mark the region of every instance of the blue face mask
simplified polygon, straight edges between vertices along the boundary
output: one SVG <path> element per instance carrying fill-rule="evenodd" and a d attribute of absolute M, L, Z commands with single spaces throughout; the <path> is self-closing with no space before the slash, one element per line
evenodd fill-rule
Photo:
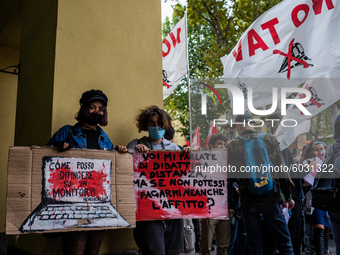
<path fill-rule="evenodd" d="M 159 127 L 148 127 L 148 129 L 149 135 L 152 139 L 157 140 L 163 137 L 165 133 L 165 130 Z"/>

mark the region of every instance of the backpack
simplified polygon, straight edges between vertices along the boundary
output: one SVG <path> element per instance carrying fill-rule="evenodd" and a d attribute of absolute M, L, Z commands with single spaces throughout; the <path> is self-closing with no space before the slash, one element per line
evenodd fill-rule
<path fill-rule="evenodd" d="M 328 149 L 326 158 L 321 167 L 319 172 L 315 175 L 314 185 L 311 189 L 312 195 L 312 206 L 318 209 L 326 211 L 333 211 L 340 212 L 340 164 L 340 151 L 336 155 L 334 152 L 333 143 Z"/>
<path fill-rule="evenodd" d="M 266 146 L 263 139 L 266 133 L 259 133 L 255 139 L 249 139 L 238 136 L 237 138 L 240 138 L 244 145 L 244 155 L 245 161 L 247 168 L 246 175 L 249 181 L 250 185 L 250 189 L 253 194 L 259 196 L 267 193 L 273 189 L 273 181 L 271 177 L 271 174 L 269 169 L 273 167 L 272 163 L 270 162 Z"/>

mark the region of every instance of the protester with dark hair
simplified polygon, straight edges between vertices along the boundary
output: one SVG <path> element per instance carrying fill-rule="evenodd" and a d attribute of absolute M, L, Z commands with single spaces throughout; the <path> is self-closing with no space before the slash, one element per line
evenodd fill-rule
<path fill-rule="evenodd" d="M 295 206 L 291 210 L 292 215 L 291 216 L 288 223 L 288 227 L 290 232 L 292 244 L 294 252 L 294 255 L 300 255 L 301 246 L 302 242 L 303 234 L 303 223 L 302 206 L 302 202 L 304 198 L 304 195 L 302 187 L 302 180 L 301 176 L 297 173 L 291 172 L 291 176 L 294 186 L 292 193 L 292 197 L 295 202 Z M 295 161 L 293 156 L 290 150 L 287 148 L 282 151 L 282 154 L 285 160 L 286 165 L 291 169 L 297 164 Z M 296 173 L 296 176 L 292 175 Z"/>
<path fill-rule="evenodd" d="M 171 142 L 172 143 L 174 143 L 175 130 L 173 126 L 171 126 L 171 127 L 165 130 L 164 138 Z M 177 145 L 182 151 L 184 147 L 179 145 Z"/>
<path fill-rule="evenodd" d="M 316 208 L 312 208 L 311 215 L 309 223 L 313 225 L 314 249 L 316 255 L 323 255 L 327 254 L 328 248 L 328 233 L 327 228 L 329 227 L 329 223 L 327 217 L 326 211 L 321 210 Z M 317 165 L 316 158 L 317 157 L 323 162 L 325 159 L 325 145 L 322 141 L 317 141 L 312 144 L 313 154 L 313 158 L 309 159 L 310 165 L 309 163 L 308 169 L 311 171 L 314 167 L 316 170 Z M 311 193 L 311 191 L 308 192 Z"/>
<path fill-rule="evenodd" d="M 220 148 L 218 149 L 225 148 L 229 140 L 226 136 L 221 133 L 214 133 L 216 134 L 212 134 L 210 138 L 208 143 L 209 149 L 216 148 Z"/>
<path fill-rule="evenodd" d="M 64 126 L 58 130 L 46 145 L 58 147 L 61 152 L 70 148 L 99 149 L 97 150 L 114 150 L 114 146 L 107 135 L 98 125 L 106 126 L 108 122 L 107 119 L 107 110 L 106 108 L 108 100 L 105 94 L 100 90 L 91 90 L 83 93 L 79 103 L 81 107 L 76 117 L 79 122 L 73 126 L 67 125 Z M 65 232 L 61 234 L 62 237 L 63 255 L 84 254 L 89 254 L 93 255 L 98 254 L 101 243 L 105 234 L 105 230 L 98 230 L 94 231 L 85 231 Z"/>
<path fill-rule="evenodd" d="M 78 123 L 71 127 L 70 125 L 66 125 L 59 129 L 46 145 L 49 146 L 57 146 L 61 150 L 72 148 L 98 149 L 105 150 L 114 150 L 113 145 L 108 136 L 98 125 L 106 126 L 108 122 L 107 119 L 107 110 L 106 108 L 108 99 L 102 91 L 98 90 L 91 90 L 83 93 L 79 103 L 81 107 L 76 117 Z M 70 133 L 69 141 L 66 141 L 69 135 Z"/>
<path fill-rule="evenodd" d="M 304 192 L 306 198 L 303 202 L 304 224 L 304 237 L 303 239 L 305 247 L 304 251 L 308 254 L 312 254 L 317 253 L 317 250 L 320 249 L 320 241 L 321 235 L 319 232 L 323 230 L 317 229 L 315 234 L 314 222 L 317 217 L 313 215 L 314 211 L 314 208 L 312 208 L 312 194 L 310 190 L 312 186 L 304 179 L 302 184 Z M 303 165 L 305 174 L 309 170 L 316 165 L 315 159 L 316 155 L 314 151 L 315 149 L 315 145 L 319 146 L 323 146 L 321 142 L 310 141 L 302 152 L 301 158 L 300 158 L 299 162 Z M 323 243 L 323 237 L 322 240 Z"/>
<path fill-rule="evenodd" d="M 174 137 L 175 133 L 175 130 L 173 126 L 170 127 L 165 130 L 164 138 L 168 140 L 169 141 L 173 142 Z"/>
<path fill-rule="evenodd" d="M 239 176 L 239 186 L 240 204 L 242 212 L 242 217 L 245 224 L 247 236 L 247 244 L 251 255 L 256 254 L 263 254 L 263 242 L 261 234 L 261 218 L 262 218 L 269 232 L 268 234 L 275 240 L 276 246 L 281 254 L 289 255 L 293 254 L 293 248 L 291 244 L 290 235 L 286 222 L 279 204 L 285 201 L 289 205 L 288 209 L 293 208 L 294 204 L 291 195 L 293 184 L 287 172 L 280 172 L 280 178 L 275 178 L 272 172 L 273 188 L 266 193 L 259 195 L 253 193 L 250 182 L 251 178 L 245 174 Z M 255 139 L 261 139 L 264 143 L 260 151 L 266 151 L 267 156 L 274 167 L 280 167 L 285 165 L 278 142 L 274 136 L 270 134 L 265 134 L 259 137 L 252 124 L 253 116 L 247 112 L 243 115 L 237 115 L 235 119 L 237 132 L 239 133 L 239 137 L 234 138 L 228 145 L 228 162 L 232 167 L 236 168 L 236 172 L 241 173 L 241 169 L 247 165 L 244 152 L 245 146 L 245 140 L 251 141 Z M 268 183 L 268 177 L 264 177 L 267 181 L 261 185 L 261 187 Z M 229 178 L 230 183 L 234 181 Z M 253 153 L 255 148 L 251 148 Z"/>
<path fill-rule="evenodd" d="M 314 141 L 310 141 L 306 146 L 304 146 L 301 156 L 298 162 L 298 164 L 302 164 L 303 162 L 304 161 L 308 159 L 313 158 L 314 155 L 313 148 Z"/>
<path fill-rule="evenodd" d="M 134 238 L 142 254 L 155 255 L 169 255 L 183 253 L 183 219 L 174 219 L 172 220 L 137 221 L 134 231 Z M 134 149 L 140 152 L 146 152 L 149 150 L 180 150 L 178 146 L 164 138 L 165 130 L 171 127 L 171 117 L 163 110 L 156 106 L 151 106 L 141 111 L 137 118 L 137 127 L 139 131 L 147 131 L 150 136 L 145 136 L 140 139 L 135 139 L 129 142 L 127 146 L 128 149 Z M 185 153 L 190 153 L 191 149 L 188 147 L 182 150 Z"/>
<path fill-rule="evenodd" d="M 234 204 L 233 195 L 233 189 L 232 185 L 228 182 L 228 210 L 229 208 L 228 216 L 224 219 L 214 219 L 206 218 L 200 219 L 200 224 L 201 230 L 200 255 L 205 255 L 209 254 L 212 249 L 212 243 L 214 235 L 216 236 L 216 243 L 217 249 L 216 254 L 221 255 L 226 255 L 228 254 L 227 250 L 229 246 L 231 234 L 231 217 L 233 217 L 235 208 Z M 221 133 L 217 133 L 210 136 L 208 143 L 209 149 L 225 149 L 228 141 L 228 138 Z"/>
<path fill-rule="evenodd" d="M 304 188 L 306 192 L 305 207 L 305 235 L 304 239 L 306 247 L 305 249 L 306 253 L 314 253 L 314 252 L 318 255 L 322 255 L 327 253 L 328 249 L 328 233 L 329 223 L 327 218 L 326 211 L 321 210 L 316 208 L 312 208 L 312 198 L 310 189 L 312 185 L 305 181 Z M 315 142 L 313 141 L 306 147 L 306 151 L 309 150 L 305 157 L 309 156 L 310 158 L 305 159 L 302 163 L 305 167 L 306 170 L 310 171 L 314 168 L 316 168 L 316 157 L 320 159 L 322 162 L 325 160 L 326 150 L 326 146 L 323 142 L 319 141 Z M 311 153 L 309 148 L 312 148 Z"/>

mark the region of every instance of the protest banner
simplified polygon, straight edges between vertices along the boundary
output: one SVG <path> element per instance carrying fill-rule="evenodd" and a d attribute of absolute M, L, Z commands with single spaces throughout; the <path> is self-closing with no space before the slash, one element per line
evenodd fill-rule
<path fill-rule="evenodd" d="M 6 222 L 6 234 L 18 234 L 36 232 L 58 232 L 103 229 L 110 229 L 135 227 L 135 216 L 134 212 L 132 156 L 128 154 L 119 154 L 113 151 L 106 151 L 75 149 L 71 149 L 64 152 L 60 152 L 52 147 L 11 147 L 9 153 Z"/>
<path fill-rule="evenodd" d="M 183 18 L 179 21 L 168 35 L 163 41 L 162 46 L 163 82 L 163 100 L 169 96 L 176 88 L 181 80 L 188 72 L 188 67 L 187 44 L 187 15 L 185 14 Z"/>
<path fill-rule="evenodd" d="M 319 78 L 312 79 L 304 84 L 302 87 L 311 92 L 311 99 L 307 103 L 302 104 L 312 115 L 307 115 L 303 114 L 299 108 L 294 105 L 290 105 L 287 111 L 287 114 L 283 117 L 282 121 L 286 123 L 285 127 L 284 125 L 279 126 L 275 134 L 280 144 L 281 151 L 286 148 L 295 141 L 296 137 L 300 134 L 309 132 L 310 126 L 310 118 L 315 115 L 324 110 L 330 106 L 334 103 L 339 100 L 340 96 L 340 69 L 330 74 L 326 75 Z M 299 93 L 295 98 L 304 98 L 306 95 L 303 93 Z"/>
<path fill-rule="evenodd" d="M 134 185 L 136 209 L 136 221 L 184 218 L 223 218 L 227 216 L 228 209 L 227 194 L 227 150 L 220 150 L 218 151 L 194 151 L 190 154 L 184 154 L 180 151 L 149 151 L 146 153 L 138 153 L 134 154 Z"/>
<path fill-rule="evenodd" d="M 223 59 L 225 84 L 232 84 L 238 87 L 244 94 L 245 100 L 252 94 L 252 103 L 254 108 L 272 104 L 273 91 L 283 87 L 296 87 L 309 80 L 334 72 L 340 68 L 339 58 L 340 54 L 340 36 L 335 25 L 340 23 L 340 2 L 332 0 L 287 0 L 279 3 L 259 17 L 244 33 L 237 44 L 229 55 Z"/>

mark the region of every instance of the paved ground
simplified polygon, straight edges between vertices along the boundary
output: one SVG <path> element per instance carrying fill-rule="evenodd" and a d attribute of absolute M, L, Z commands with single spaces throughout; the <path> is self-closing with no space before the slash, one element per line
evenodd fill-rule
<path fill-rule="evenodd" d="M 28 253 L 14 248 L 16 247 L 9 246 L 9 248 L 7 251 L 7 255 L 32 255 Z M 108 255 L 138 255 L 139 253 L 135 251 L 126 251 L 124 252 L 120 252 L 105 254 Z M 329 251 L 333 254 L 335 254 L 335 248 L 333 239 L 330 239 L 329 242 Z M 216 255 L 216 247 L 215 245 L 215 250 L 211 252 L 211 254 L 209 255 Z M 6 253 L 1 253 L 0 251 L 0 255 L 6 255 Z M 303 253 L 302 251 L 301 255 L 305 255 L 304 251 Z M 194 253 L 194 255 L 199 255 L 199 253 Z"/>
<path fill-rule="evenodd" d="M 330 239 L 329 242 L 329 252 L 330 252 L 334 255 L 335 253 L 335 248 L 333 239 Z M 215 250 L 211 252 L 211 254 L 209 255 L 216 255 L 216 248 L 215 246 Z M 200 254 L 196 252 L 195 254 L 194 252 L 194 255 L 198 255 Z M 301 252 L 301 255 L 305 255 L 305 253 L 303 252 Z"/>

